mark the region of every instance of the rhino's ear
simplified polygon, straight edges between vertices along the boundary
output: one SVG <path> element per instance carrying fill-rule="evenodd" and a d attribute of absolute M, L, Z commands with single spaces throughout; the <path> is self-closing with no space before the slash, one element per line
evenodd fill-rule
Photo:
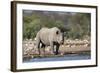
<path fill-rule="evenodd" d="M 59 33 L 59 31 L 56 31 L 57 36 Z"/>

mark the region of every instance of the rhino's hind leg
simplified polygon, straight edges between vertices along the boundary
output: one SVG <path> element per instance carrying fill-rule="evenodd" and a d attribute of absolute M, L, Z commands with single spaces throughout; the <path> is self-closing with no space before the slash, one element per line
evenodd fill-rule
<path fill-rule="evenodd" d="M 40 54 L 40 40 L 39 38 L 36 42 L 36 47 L 38 50 L 39 56 Z"/>
<path fill-rule="evenodd" d="M 45 55 L 45 45 L 42 43 L 41 47 L 43 52 L 44 57 Z"/>
<path fill-rule="evenodd" d="M 54 47 L 54 43 L 50 43 L 50 47 L 51 51 L 50 51 L 52 55 L 55 55 Z"/>

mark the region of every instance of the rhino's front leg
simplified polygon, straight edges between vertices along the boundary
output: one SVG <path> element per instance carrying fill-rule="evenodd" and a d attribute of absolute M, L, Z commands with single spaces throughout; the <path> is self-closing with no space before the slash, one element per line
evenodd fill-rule
<path fill-rule="evenodd" d="M 59 46 L 61 45 L 57 44 L 56 47 L 56 54 L 55 52 L 56 56 L 59 52 Z"/>

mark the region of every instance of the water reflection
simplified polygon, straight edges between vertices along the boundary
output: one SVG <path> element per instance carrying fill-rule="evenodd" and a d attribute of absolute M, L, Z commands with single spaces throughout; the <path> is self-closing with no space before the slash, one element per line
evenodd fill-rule
<path fill-rule="evenodd" d="M 24 60 L 24 63 L 31 62 L 40 62 L 53 61 L 63 61 L 76 60 L 86 60 L 91 59 L 91 57 L 88 53 L 88 55 L 83 55 L 73 54 L 71 55 L 66 55 L 59 57 L 51 57 L 47 58 L 49 57 L 43 58 L 32 58 Z"/>

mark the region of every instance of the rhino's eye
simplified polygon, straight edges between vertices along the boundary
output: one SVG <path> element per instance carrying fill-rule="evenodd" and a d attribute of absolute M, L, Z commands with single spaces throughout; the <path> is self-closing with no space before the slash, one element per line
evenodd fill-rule
<path fill-rule="evenodd" d="M 57 36 L 59 33 L 59 31 L 56 31 Z"/>

